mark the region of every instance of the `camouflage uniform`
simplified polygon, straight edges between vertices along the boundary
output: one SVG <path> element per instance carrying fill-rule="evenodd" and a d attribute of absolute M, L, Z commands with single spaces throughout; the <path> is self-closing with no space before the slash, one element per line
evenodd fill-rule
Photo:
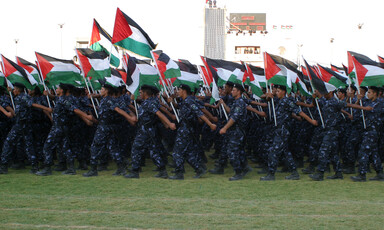
<path fill-rule="evenodd" d="M 286 97 L 285 97 L 277 101 L 275 109 L 277 125 L 273 131 L 273 143 L 271 146 L 268 157 L 268 169 L 269 173 L 273 175 L 277 171 L 279 157 L 284 154 L 285 159 L 288 170 L 294 171 L 296 170 L 296 166 L 291 153 L 288 148 L 288 142 L 290 134 L 290 130 L 289 127 L 291 119 L 291 114 L 294 113 L 298 114 L 300 111 L 298 107 L 293 101 Z"/>
<path fill-rule="evenodd" d="M 246 141 L 246 129 L 248 121 L 247 110 L 247 105 L 243 98 L 239 98 L 234 100 L 230 107 L 231 111 L 230 110 L 229 118 L 235 121 L 234 125 L 228 129 L 226 136 L 227 136 L 227 143 L 225 151 L 236 174 L 242 174 L 247 165 L 247 161 L 246 154 L 244 149 Z"/>
<path fill-rule="evenodd" d="M 198 143 L 197 129 L 198 117 L 202 116 L 203 114 L 196 102 L 193 96 L 188 96 L 178 104 L 180 113 L 179 111 L 180 124 L 177 130 L 176 138 L 174 147 L 173 158 L 176 165 L 176 172 L 181 174 L 184 170 L 184 163 L 185 159 L 196 171 L 201 165 L 201 156 L 198 151 L 201 150 L 196 148 L 196 146 Z"/>
<path fill-rule="evenodd" d="M 157 136 L 156 124 L 158 120 L 156 113 L 160 107 L 160 103 L 156 97 L 150 97 L 142 102 L 141 105 L 138 109 L 138 113 L 139 119 L 137 125 L 137 131 L 132 147 L 131 155 L 132 161 L 132 170 L 137 173 L 139 172 L 140 168 L 146 152 L 148 150 L 151 157 L 155 165 L 161 170 L 165 169 L 165 165 L 163 154 L 163 147 L 158 134 Z"/>
<path fill-rule="evenodd" d="M 20 140 L 24 142 L 24 149 L 28 157 L 30 163 L 34 166 L 38 164 L 36 156 L 33 141 L 33 136 L 31 123 L 32 119 L 32 100 L 29 95 L 22 92 L 14 99 L 16 117 L 15 118 L 15 123 L 12 127 L 5 140 L 3 146 L 1 161 L 1 165 L 7 165 L 17 145 L 21 143 Z"/>

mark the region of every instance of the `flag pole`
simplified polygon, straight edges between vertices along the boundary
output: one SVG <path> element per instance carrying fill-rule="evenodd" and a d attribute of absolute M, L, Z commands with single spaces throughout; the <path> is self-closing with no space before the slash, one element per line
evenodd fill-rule
<path fill-rule="evenodd" d="M 354 61 L 352 61 L 354 66 L 354 70 L 355 68 L 356 70 L 356 79 L 358 94 L 360 94 L 360 86 L 357 73 L 357 69 L 356 69 L 355 64 Z M 361 110 L 362 114 L 363 124 L 365 130 L 366 128 L 366 124 L 364 110 Z M 360 106 L 363 106 L 362 101 L 363 100 L 359 100 Z M 353 55 L 352 58 L 354 58 Z"/>
<path fill-rule="evenodd" d="M 165 92 L 168 98 L 170 97 L 168 92 L 166 88 L 165 82 L 163 80 L 160 72 L 157 65 L 156 59 L 154 57 L 152 49 L 150 52 L 152 57 L 153 58 L 155 67 L 159 75 L 159 79 L 160 79 L 164 87 L 165 91 Z M 172 102 L 170 103 L 173 111 L 174 111 L 176 119 L 178 123 L 180 122 L 179 119 L 176 109 L 175 110 L 174 106 Z"/>
<path fill-rule="evenodd" d="M 273 97 L 273 96 L 272 94 L 271 102 L 273 111 L 274 119 L 275 126 L 277 126 L 276 114 L 275 109 Z M 266 72 L 267 67 L 266 69 L 267 65 L 266 60 L 267 60 L 266 58 L 266 54 L 267 54 L 265 51 L 263 56 L 264 58 L 264 69 L 266 73 L 267 71 Z M 272 89 L 271 84 L 269 84 L 269 88 L 271 93 L 272 93 Z M 268 81 L 267 84 L 268 86 Z"/>
<path fill-rule="evenodd" d="M 319 106 L 318 99 L 316 96 L 315 100 L 316 104 L 318 110 L 322 125 L 322 126 L 324 130 L 325 126 L 321 111 L 321 110 Z M 312 89 L 313 93 L 315 89 L 313 86 L 312 79 L 312 77 L 308 77 L 310 78 L 310 82 Z M 310 67 L 306 65 L 307 69 L 308 68 Z M 303 57 L 301 58 L 305 59 Z M 306 64 L 306 62 L 304 59 L 305 62 Z M 309 69 L 308 72 L 309 74 Z"/>
<path fill-rule="evenodd" d="M 95 91 L 92 85 L 89 76 L 87 79 L 90 87 L 93 93 L 95 93 Z M 98 102 L 97 98 L 94 98 L 96 102 L 97 105 L 100 106 L 99 101 Z"/>
<path fill-rule="evenodd" d="M 79 62 L 82 72 L 81 74 L 83 78 L 87 88 L 88 92 L 90 92 L 90 88 L 89 87 L 86 79 L 84 73 L 83 67 L 78 54 L 76 48 L 75 50 L 77 58 L 79 61 Z M 93 106 L 96 117 L 99 118 L 97 109 L 96 108 L 92 95 L 90 93 L 90 98 Z"/>
<path fill-rule="evenodd" d="M 15 109 L 15 107 L 13 97 L 11 92 L 9 90 L 9 93 L 11 100 L 14 111 Z M 3 71 L 5 74 L 5 69 L 4 62 L 2 54 L 1 57 L 2 61 L 1 62 Z M 8 81 L 8 80 L 5 76 L 5 75 L 4 73 L 5 80 Z"/>
<path fill-rule="evenodd" d="M 48 87 L 47 87 L 43 78 L 43 73 L 41 69 L 40 64 L 38 60 L 36 52 L 35 51 L 36 59 L 37 59 L 36 63 L 39 69 L 41 77 L 40 75 L 40 78 L 42 79 L 40 79 L 44 87 L 44 89 L 48 92 L 49 92 Z M 49 97 L 47 94 L 46 96 L 49 107 L 50 108 L 51 108 L 50 99 L 49 101 Z"/>

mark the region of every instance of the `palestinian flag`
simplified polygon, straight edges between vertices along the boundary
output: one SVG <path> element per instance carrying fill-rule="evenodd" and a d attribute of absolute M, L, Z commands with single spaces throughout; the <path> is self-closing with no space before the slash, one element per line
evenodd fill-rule
<path fill-rule="evenodd" d="M 351 75 L 355 74 L 357 81 L 358 86 L 376 86 L 380 87 L 380 86 L 384 85 L 384 70 L 381 64 L 376 62 L 365 56 L 354 52 L 348 51 L 348 62 L 349 64 L 348 69 L 351 70 Z"/>
<path fill-rule="evenodd" d="M 219 59 L 214 59 L 206 58 L 207 68 L 211 68 L 211 71 L 214 75 L 216 71 L 218 77 L 217 81 L 217 85 L 220 87 L 222 86 L 228 81 L 241 84 L 243 81 L 244 72 L 243 71 L 244 67 L 240 64 L 232 62 Z"/>
<path fill-rule="evenodd" d="M 347 86 L 347 82 L 348 78 L 343 76 L 332 70 L 330 68 L 324 67 L 318 64 L 318 67 L 323 81 L 324 81 L 335 86 L 337 88 L 344 88 Z"/>
<path fill-rule="evenodd" d="M 29 72 L 24 69 L 12 61 L 1 55 L 3 73 L 6 78 L 12 83 L 16 83 L 17 82 L 22 84 L 27 88 L 31 90 L 35 88 L 34 87 L 38 85 L 38 83 Z"/>
<path fill-rule="evenodd" d="M 139 95 L 139 91 L 142 85 L 150 85 L 155 86 L 159 88 L 159 76 L 157 70 L 153 66 L 146 62 L 142 60 L 136 59 L 137 58 L 131 56 L 127 56 L 127 81 L 128 89 L 131 93 L 135 95 L 136 99 Z M 128 84 L 129 82 L 133 82 L 130 84 Z"/>
<path fill-rule="evenodd" d="M 205 80 L 205 83 L 209 86 L 213 85 L 212 84 L 212 80 L 213 82 L 212 76 L 209 76 L 209 74 L 205 66 L 200 65 L 200 67 L 199 65 L 200 71 Z"/>
<path fill-rule="evenodd" d="M 160 50 L 156 50 L 158 51 L 151 51 L 153 55 L 154 60 L 160 73 L 164 79 L 173 78 L 177 78 L 181 76 L 181 73 L 179 67 L 175 61 L 174 61 L 167 55 Z"/>
<path fill-rule="evenodd" d="M 37 60 L 38 65 L 41 71 L 41 75 L 44 81 L 48 82 L 50 86 L 58 85 L 61 83 L 66 83 L 71 84 L 75 86 L 82 87 L 84 86 L 84 81 L 79 68 L 75 64 L 72 60 L 64 60 L 55 58 L 36 52 L 35 52 Z"/>
<path fill-rule="evenodd" d="M 5 87 L 6 89 L 6 80 L 5 76 L 1 71 L 0 73 L 0 85 L 1 87 Z"/>
<path fill-rule="evenodd" d="M 319 77 L 315 72 L 313 68 L 309 65 L 305 59 L 304 60 L 308 75 L 308 76 L 310 79 L 313 90 L 317 90 L 322 94 L 324 95 L 327 94 L 332 91 L 336 90 L 336 87 L 330 84 L 325 82 L 319 78 Z"/>
<path fill-rule="evenodd" d="M 291 84 L 297 81 L 299 71 L 297 70 L 298 66 L 294 63 L 279 56 L 269 54 L 265 51 L 264 56 L 265 76 L 268 84 L 282 85 L 287 87 L 287 93 L 291 92 L 293 85 Z"/>
<path fill-rule="evenodd" d="M 112 43 L 118 46 L 137 54 L 148 58 L 152 58 L 150 51 L 156 48 L 156 45 L 152 41 L 145 31 L 134 21 L 124 13 L 118 8 L 117 9 L 114 28 L 112 40 Z"/>
<path fill-rule="evenodd" d="M 246 63 L 242 62 L 245 68 L 244 81 L 247 84 L 251 87 L 252 91 L 252 93 L 258 96 L 259 97 L 264 94 L 262 90 L 262 87 L 259 81 L 257 80 L 259 79 L 254 76 L 264 76 L 264 69 L 257 67 L 249 65 Z"/>
<path fill-rule="evenodd" d="M 118 67 L 120 64 L 120 62 L 118 50 L 112 43 L 112 39 L 110 35 L 100 26 L 98 22 L 94 19 L 92 33 L 89 45 L 89 48 L 95 51 L 104 51 L 108 54 L 108 58 L 110 55 L 110 64 L 113 66 Z"/>
<path fill-rule="evenodd" d="M 213 66 L 209 66 L 207 62 L 207 59 L 209 58 L 203 58 L 205 57 L 201 56 L 204 66 L 207 72 L 208 78 L 212 79 L 212 93 L 210 101 L 210 104 L 213 104 L 219 100 L 220 100 L 220 97 L 218 89 L 218 79 L 219 79 L 217 71 Z M 213 60 L 212 58 L 211 60 Z"/>
<path fill-rule="evenodd" d="M 25 69 L 29 73 L 32 75 L 36 82 L 41 82 L 40 73 L 39 73 L 37 65 L 34 64 L 29 62 L 22 58 L 18 57 L 16 57 L 16 61 L 18 65 Z"/>
<path fill-rule="evenodd" d="M 95 80 L 102 79 L 106 77 L 110 77 L 111 73 L 111 69 L 109 64 L 108 55 L 109 54 L 104 51 L 94 51 L 90 49 L 86 48 L 82 48 L 80 49 L 76 49 L 76 52 L 78 56 L 80 65 L 81 65 L 85 77 L 88 77 Z"/>
<path fill-rule="evenodd" d="M 200 76 L 196 65 L 191 64 L 189 61 L 185 60 L 180 60 L 177 63 L 181 73 L 181 76 L 176 79 L 173 83 L 173 85 L 177 87 L 181 84 L 185 84 L 189 86 L 193 92 L 197 88 L 198 88 L 201 81 L 202 80 Z"/>
<path fill-rule="evenodd" d="M 380 56 L 378 56 L 379 61 L 380 63 L 384 63 L 384 58 Z"/>
<path fill-rule="evenodd" d="M 298 76 L 295 83 L 296 83 L 297 88 L 303 96 L 306 96 L 311 97 L 312 95 L 310 91 L 308 89 L 308 85 L 307 87 L 306 80 L 305 81 L 303 73 L 299 72 Z"/>
<path fill-rule="evenodd" d="M 343 67 L 339 67 L 331 64 L 331 70 L 335 72 L 339 73 L 344 76 L 347 76 L 347 72 L 348 72 L 346 67 L 343 65 Z"/>

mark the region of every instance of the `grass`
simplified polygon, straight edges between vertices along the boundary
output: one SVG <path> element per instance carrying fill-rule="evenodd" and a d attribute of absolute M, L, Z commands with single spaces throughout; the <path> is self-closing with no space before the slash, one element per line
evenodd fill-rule
<path fill-rule="evenodd" d="M 192 179 L 193 175 L 191 168 L 186 167 L 185 181 L 174 181 L 154 178 L 153 165 L 148 161 L 147 166 L 140 175 L 141 179 L 128 179 L 112 176 L 113 171 L 100 172 L 98 177 L 85 178 L 80 175 L 86 171 L 78 171 L 78 175 L 67 176 L 55 171 L 53 176 L 41 177 L 29 174 L 28 170 L 10 170 L 8 175 L 0 175 L 0 229 L 116 229 L 139 228 L 174 229 L 251 229 L 255 228 L 266 229 L 381 229 L 384 224 L 384 195 L 384 182 L 353 183 L 347 176 L 344 180 L 316 182 L 310 181 L 307 175 L 301 175 L 300 181 L 286 181 L 283 173 L 277 175 L 276 181 L 268 182 L 259 181 L 260 176 L 253 172 L 241 181 L 229 182 L 228 178 L 234 174 L 229 167 L 224 175 L 206 175 L 201 179 Z"/>

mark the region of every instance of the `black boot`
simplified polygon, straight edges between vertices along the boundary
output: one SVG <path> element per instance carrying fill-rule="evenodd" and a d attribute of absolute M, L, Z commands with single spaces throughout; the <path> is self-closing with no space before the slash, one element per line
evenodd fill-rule
<path fill-rule="evenodd" d="M 364 174 L 360 174 L 356 176 L 351 176 L 352 181 L 357 182 L 365 182 L 366 180 L 366 175 Z"/>
<path fill-rule="evenodd" d="M 256 172 L 258 173 L 256 174 L 268 174 L 268 169 L 265 167 L 260 170 Z"/>
<path fill-rule="evenodd" d="M 80 170 L 88 170 L 88 168 L 87 164 L 85 160 L 79 160 L 79 164 L 77 169 Z"/>
<path fill-rule="evenodd" d="M 273 173 L 269 173 L 265 176 L 260 178 L 260 181 L 274 181 L 275 179 L 275 175 Z"/>
<path fill-rule="evenodd" d="M 100 171 L 108 171 L 108 163 L 102 163 L 98 166 L 97 170 Z"/>
<path fill-rule="evenodd" d="M 133 170 L 128 174 L 124 175 L 124 177 L 130 179 L 134 178 L 139 179 L 139 171 L 137 170 Z"/>
<path fill-rule="evenodd" d="M 160 169 L 158 173 L 158 174 L 155 175 L 156 178 L 160 178 L 167 179 L 168 178 L 168 174 L 166 170 L 167 169 Z"/>
<path fill-rule="evenodd" d="M 97 165 L 91 165 L 91 169 L 86 173 L 82 174 L 84 177 L 89 177 L 98 176 L 98 174 Z"/>
<path fill-rule="evenodd" d="M 302 169 L 302 172 L 305 174 L 313 174 L 315 171 L 315 167 L 311 164 L 306 168 Z"/>
<path fill-rule="evenodd" d="M 343 171 L 344 174 L 355 174 L 356 173 L 355 169 L 354 164 L 347 166 Z"/>
<path fill-rule="evenodd" d="M 67 170 L 62 173 L 64 175 L 76 175 L 76 172 L 73 160 L 72 162 L 70 162 L 69 161 Z"/>
<path fill-rule="evenodd" d="M 323 181 L 324 179 L 324 172 L 317 172 L 319 173 L 311 174 L 309 176 L 310 178 L 315 181 Z"/>
<path fill-rule="evenodd" d="M 32 164 L 32 167 L 30 171 L 31 174 L 36 174 L 38 170 L 38 164 Z"/>
<path fill-rule="evenodd" d="M 194 177 L 192 177 L 196 179 L 201 178 L 205 173 L 206 175 L 206 170 L 202 168 L 198 168 L 196 171 L 196 173 Z"/>
<path fill-rule="evenodd" d="M 169 179 L 174 180 L 184 180 L 184 174 L 181 172 L 175 172 L 177 173 L 173 176 L 170 176 Z"/>
<path fill-rule="evenodd" d="M 209 173 L 214 174 L 224 174 L 224 167 L 218 166 L 217 166 L 213 169 L 209 170 Z"/>
<path fill-rule="evenodd" d="M 235 171 L 235 175 L 229 178 L 229 181 L 235 181 L 243 179 L 243 175 L 241 171 Z"/>
<path fill-rule="evenodd" d="M 369 179 L 369 180 L 374 181 L 384 181 L 384 173 L 382 172 L 377 172 L 377 175 L 374 177 Z"/>
<path fill-rule="evenodd" d="M 65 161 L 64 163 L 60 162 L 58 164 L 54 169 L 54 171 L 63 171 L 67 170 L 67 167 Z"/>
<path fill-rule="evenodd" d="M 244 167 L 246 168 L 243 169 L 242 176 L 244 177 L 249 173 L 253 171 L 252 167 L 251 167 L 248 165 Z"/>
<path fill-rule="evenodd" d="M 337 172 L 332 176 L 328 176 L 327 179 L 343 179 L 343 176 L 341 172 Z"/>
<path fill-rule="evenodd" d="M 126 174 L 126 167 L 124 163 L 118 163 L 117 165 L 118 167 L 116 171 L 112 175 L 116 176 L 120 176 L 121 174 L 121 176 Z"/>
<path fill-rule="evenodd" d="M 35 176 L 36 175 L 41 176 L 45 176 L 52 175 L 52 170 L 50 166 L 46 166 L 40 171 L 36 172 Z"/>
<path fill-rule="evenodd" d="M 8 174 L 8 166 L 6 165 L 0 165 L 0 174 Z"/>
<path fill-rule="evenodd" d="M 24 169 L 25 169 L 25 165 L 24 161 L 20 161 L 20 162 L 15 163 L 11 165 L 11 169 L 19 170 Z"/>
<path fill-rule="evenodd" d="M 300 177 L 299 173 L 295 170 L 293 170 L 291 175 L 285 177 L 286 180 L 299 180 L 300 178 Z"/>

